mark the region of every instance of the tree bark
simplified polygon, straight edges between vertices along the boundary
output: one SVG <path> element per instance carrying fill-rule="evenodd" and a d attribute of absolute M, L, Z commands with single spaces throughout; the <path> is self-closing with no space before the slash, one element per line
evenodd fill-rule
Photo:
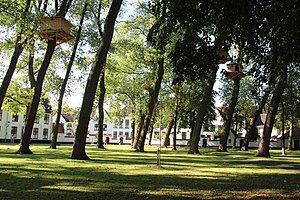
<path fill-rule="evenodd" d="M 133 149 L 137 149 L 138 142 L 141 135 L 142 128 L 144 123 L 145 118 L 145 114 L 141 111 L 143 110 L 140 110 L 140 120 L 139 122 L 137 131 L 133 146 Z"/>
<path fill-rule="evenodd" d="M 98 121 L 98 133 L 97 148 L 99 148 L 104 149 L 103 142 L 103 135 L 104 117 L 104 109 L 103 109 L 105 93 L 106 92 L 105 83 L 105 74 L 104 70 L 103 70 L 100 82 L 100 93 L 98 107 L 99 116 Z"/>
<path fill-rule="evenodd" d="M 265 124 L 264 123 L 264 128 L 258 150 L 256 156 L 261 157 L 270 157 L 269 148 L 271 135 L 275 119 L 278 109 L 279 104 L 281 100 L 282 95 L 284 91 L 287 77 L 287 66 L 283 66 L 280 70 L 277 78 L 277 82 L 274 89 L 273 94 L 268 111 Z"/>
<path fill-rule="evenodd" d="M 288 150 L 292 150 L 292 146 L 293 136 L 293 130 L 294 132 L 293 125 L 293 115 L 292 113 L 292 118 L 290 124 L 289 133 L 289 137 Z"/>
<path fill-rule="evenodd" d="M 282 138 L 281 143 L 282 151 L 282 155 L 286 155 L 285 148 L 285 139 L 284 132 L 285 128 L 284 123 L 285 125 L 284 120 L 285 122 L 284 113 L 284 106 L 283 101 L 281 101 L 282 109 L 281 122 L 282 120 L 282 128 L 281 126 L 282 130 L 281 129 L 282 133 Z"/>
<path fill-rule="evenodd" d="M 102 43 L 100 47 L 97 52 L 96 57 L 91 69 L 85 90 L 81 110 L 80 112 L 78 125 L 76 131 L 75 140 L 74 144 L 71 159 L 80 159 L 82 160 L 89 159 L 85 151 L 85 145 L 89 122 L 96 91 L 100 75 L 103 69 L 103 66 L 106 62 L 107 53 L 108 53 L 112 39 L 113 35 L 115 22 L 121 6 L 123 0 L 113 0 L 104 24 L 104 33 Z"/>
<path fill-rule="evenodd" d="M 211 100 L 213 88 L 215 81 L 218 68 L 217 66 L 212 68 L 210 74 L 208 78 L 204 92 L 202 96 L 202 100 L 200 101 L 199 102 L 198 109 L 195 118 L 195 123 L 191 133 L 190 146 L 188 152 L 188 154 L 200 154 L 199 147 L 198 145 L 200 140 L 200 135 L 205 115 L 207 112 L 209 103 Z"/>
<path fill-rule="evenodd" d="M 154 129 L 154 125 L 152 122 L 150 130 L 149 142 L 148 144 L 150 147 L 152 140 Z"/>
<path fill-rule="evenodd" d="M 75 41 L 72 53 L 68 64 L 66 73 L 61 87 L 58 102 L 58 107 L 57 114 L 54 127 L 53 130 L 52 138 L 50 148 L 55 149 L 57 148 L 57 144 L 58 128 L 59 126 L 62 109 L 63 99 L 65 92 L 65 91 L 67 84 L 71 71 L 75 58 L 77 49 L 81 35 L 82 27 L 86 10 L 88 5 L 86 2 L 82 11 L 81 16 L 79 27 L 77 32 Z"/>
<path fill-rule="evenodd" d="M 167 148 L 167 145 L 168 147 L 170 141 L 169 138 L 171 134 L 171 131 L 174 125 L 175 121 L 174 115 L 173 117 L 172 115 L 168 125 L 166 132 L 164 136 L 162 144 L 162 148 Z"/>
<path fill-rule="evenodd" d="M 179 101 L 179 84 L 176 92 L 177 93 L 176 96 L 176 106 L 175 111 L 174 124 L 174 128 L 173 143 L 172 150 L 177 150 L 176 145 L 177 147 L 176 143 L 177 139 L 177 121 L 178 117 Z"/>
<path fill-rule="evenodd" d="M 152 117 L 153 112 L 155 108 L 159 93 L 161 85 L 162 79 L 163 81 L 164 69 L 164 58 L 161 58 L 158 63 L 158 76 L 156 81 L 154 91 L 151 93 L 150 91 L 150 101 L 148 105 L 148 110 L 146 115 L 145 118 L 142 130 L 141 135 L 138 142 L 137 148 L 136 150 L 140 152 L 144 152 L 144 147 L 145 141 L 149 127 L 150 121 Z"/>
<path fill-rule="evenodd" d="M 232 95 L 229 106 L 229 108 L 227 109 L 224 121 L 224 125 L 222 131 L 221 139 L 220 140 L 220 144 L 218 150 L 220 152 L 227 152 L 227 142 L 230 130 L 231 123 L 235 108 L 235 107 L 237 103 L 239 92 L 240 83 L 240 79 L 241 78 L 237 77 L 234 79 L 234 83 Z"/>
<path fill-rule="evenodd" d="M 256 127 L 256 122 L 258 118 L 259 118 L 262 111 L 266 103 L 271 91 L 272 86 L 269 84 L 265 91 L 265 92 L 258 107 L 255 111 L 253 117 L 252 117 L 249 125 L 246 129 L 246 133 L 242 146 L 241 150 L 244 151 L 248 151 L 248 149 L 249 143 L 251 139 L 254 134 Z"/>
<path fill-rule="evenodd" d="M 136 125 L 135 121 L 135 117 L 133 117 L 131 125 L 132 130 L 131 139 L 131 145 L 133 148 L 135 137 L 135 129 Z M 136 110 L 133 110 L 133 114 L 135 111 Z"/>

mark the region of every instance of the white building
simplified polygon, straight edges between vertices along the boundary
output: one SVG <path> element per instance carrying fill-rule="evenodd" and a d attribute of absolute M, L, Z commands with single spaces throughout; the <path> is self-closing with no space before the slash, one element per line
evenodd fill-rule
<path fill-rule="evenodd" d="M 24 123 L 25 117 L 24 115 L 10 114 L 6 111 L 4 110 L 0 110 L 0 141 L 3 142 L 19 142 L 24 128 Z M 47 142 L 51 140 L 52 126 L 52 120 L 51 113 L 45 113 L 41 116 L 38 116 L 35 120 L 31 138 L 33 143 L 34 142 L 41 143 Z"/>
<path fill-rule="evenodd" d="M 73 116 L 69 114 L 61 114 L 58 130 L 57 141 L 59 143 L 72 143 L 74 142 L 76 126 L 77 126 L 77 123 L 75 123 L 75 120 Z M 58 115 L 53 115 L 52 118 L 53 124 L 53 128 L 56 120 L 56 116 Z"/>
<path fill-rule="evenodd" d="M 127 113 L 121 118 L 117 120 L 119 121 L 113 121 L 105 111 L 104 114 L 103 136 L 103 138 L 105 143 L 122 143 L 130 144 L 131 142 L 132 132 L 132 128 L 130 118 Z M 99 117 L 98 112 L 94 112 L 92 116 L 89 125 L 89 132 L 88 136 L 90 143 L 97 142 L 98 130 L 98 119 Z"/>

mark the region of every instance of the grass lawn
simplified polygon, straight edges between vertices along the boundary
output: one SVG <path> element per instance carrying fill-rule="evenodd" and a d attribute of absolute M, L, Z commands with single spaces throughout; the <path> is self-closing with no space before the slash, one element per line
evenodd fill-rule
<path fill-rule="evenodd" d="M 59 146 L 55 151 L 44 145 L 32 145 L 31 150 L 35 153 L 31 155 L 21 155 L 13 153 L 18 150 L 18 145 L 0 144 L 0 199 L 20 199 L 24 200 L 39 199 L 134 199 L 251 199 L 300 199 L 300 151 L 288 152 L 288 156 L 281 156 L 279 151 L 271 151 L 272 159 L 254 157 L 255 151 L 243 152 L 232 150 L 228 153 L 219 153 L 212 149 L 201 149 L 202 155 L 188 155 L 185 148 L 174 151 L 163 148 L 161 157 L 162 168 L 156 168 L 156 153 L 157 147 L 146 147 L 146 153 L 135 152 L 128 146 L 109 145 L 101 151 L 94 146 L 87 146 L 87 152 L 92 160 L 84 161 L 70 159 L 72 146 Z M 292 166 L 294 169 L 285 169 L 281 166 Z"/>

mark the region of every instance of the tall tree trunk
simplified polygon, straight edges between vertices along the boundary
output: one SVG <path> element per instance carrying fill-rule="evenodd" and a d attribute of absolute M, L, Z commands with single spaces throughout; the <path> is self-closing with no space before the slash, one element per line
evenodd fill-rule
<path fill-rule="evenodd" d="M 240 83 L 240 79 L 241 78 L 237 77 L 234 79 L 234 83 L 232 95 L 230 102 L 229 107 L 226 112 L 223 129 L 222 128 L 222 133 L 219 146 L 218 151 L 223 152 L 227 152 L 227 142 L 230 130 L 231 123 L 233 115 L 238 98 L 239 92 Z"/>
<path fill-rule="evenodd" d="M 199 148 L 198 145 L 199 143 L 201 130 L 202 128 L 205 115 L 207 112 L 209 103 L 211 100 L 213 88 L 218 68 L 217 66 L 212 68 L 205 87 L 204 92 L 202 96 L 202 100 L 200 101 L 199 102 L 198 109 L 195 118 L 195 123 L 191 133 L 190 146 L 188 152 L 188 154 L 200 154 Z"/>
<path fill-rule="evenodd" d="M 56 44 L 56 40 L 52 40 L 48 40 L 46 53 L 38 74 L 34 92 L 34 95 L 31 103 L 30 110 L 28 116 L 28 120 L 26 124 L 25 125 L 25 131 L 23 135 L 22 135 L 20 147 L 18 151 L 18 153 L 25 154 L 30 154 L 32 153 L 30 149 L 29 148 L 30 140 L 34 123 L 40 100 L 44 78 L 50 63 L 53 54 L 55 49 Z M 69 3 L 73 0 L 67 1 L 69 0 L 65 0 L 61 3 L 60 12 L 55 16 L 62 16 L 64 17 L 67 11 L 67 7 Z"/>
<path fill-rule="evenodd" d="M 75 58 L 77 49 L 81 35 L 82 27 L 84 19 L 84 18 L 88 4 L 89 3 L 85 3 L 84 7 L 82 11 L 81 16 L 79 27 L 77 32 L 75 41 L 72 53 L 68 64 L 67 69 L 62 85 L 60 89 L 60 93 L 58 101 L 58 105 L 57 114 L 53 131 L 52 137 L 51 144 L 50 148 L 55 149 L 57 148 L 57 143 L 58 129 L 61 115 L 62 109 L 63 99 L 65 92 L 65 91 L 67 84 L 71 71 Z"/>
<path fill-rule="evenodd" d="M 196 116 L 195 112 L 193 112 L 195 111 L 191 112 L 190 121 L 190 125 L 191 129 L 190 136 L 188 140 L 187 145 L 189 148 L 191 145 L 191 141 L 193 137 L 192 136 L 193 132 L 194 132 Z"/>
<path fill-rule="evenodd" d="M 154 129 L 154 125 L 152 122 L 150 130 L 149 142 L 148 144 L 150 147 L 152 140 Z"/>
<path fill-rule="evenodd" d="M 155 85 L 154 91 L 151 93 L 150 94 L 150 101 L 148 105 L 148 110 L 146 115 L 145 118 L 141 134 L 140 139 L 139 137 L 138 145 L 136 150 L 140 152 L 144 152 L 144 147 L 145 141 L 147 134 L 149 126 L 152 116 L 153 112 L 155 108 L 159 93 L 161 85 L 162 79 L 163 81 L 164 69 L 164 58 L 161 58 L 158 63 L 158 76 Z"/>
<path fill-rule="evenodd" d="M 104 103 L 104 99 L 106 90 L 105 85 L 105 74 L 104 70 L 103 70 L 100 82 L 100 93 L 98 107 L 99 116 L 98 121 L 98 133 L 97 148 L 104 148 L 103 143 L 103 135 L 104 117 L 104 111 L 103 107 Z"/>
<path fill-rule="evenodd" d="M 49 65 L 56 46 L 56 41 L 54 40 L 48 40 L 48 44 L 46 53 L 40 69 L 37 78 L 33 99 L 31 103 L 30 109 L 27 122 L 25 126 L 25 131 L 23 135 L 22 134 L 20 149 L 19 147 L 18 153 L 25 154 L 30 154 L 32 153 L 29 147 L 31 135 L 38 107 L 40 100 L 42 89 L 44 78 Z"/>
<path fill-rule="evenodd" d="M 131 127 L 131 131 L 132 129 L 131 134 L 131 146 L 133 147 L 135 136 L 135 118 L 133 118 L 132 120 Z"/>
<path fill-rule="evenodd" d="M 21 30 L 16 39 L 16 41 L 13 54 L 12 55 L 8 69 L 3 79 L 0 89 L 0 109 L 1 109 L 7 90 L 10 83 L 15 70 L 16 66 L 18 62 L 19 57 L 23 51 L 24 47 L 27 42 L 28 38 L 25 38 L 22 42 L 22 35 L 23 35 L 25 31 L 24 31 L 21 26 Z M 30 6 L 31 0 L 26 0 L 26 5 L 25 9 L 23 13 L 23 18 L 25 18 L 28 13 Z"/>
<path fill-rule="evenodd" d="M 143 110 L 140 110 L 140 120 L 139 122 L 137 131 L 133 146 L 133 149 L 136 149 L 138 144 L 139 139 L 141 135 L 142 128 L 144 123 L 145 118 L 145 114 L 141 111 Z"/>
<path fill-rule="evenodd" d="M 174 125 L 175 120 L 174 116 L 171 116 L 171 118 L 168 125 L 166 132 L 163 139 L 162 146 L 163 148 L 167 148 L 168 144 L 169 146 L 170 141 L 169 137 L 170 137 L 172 129 Z"/>
<path fill-rule="evenodd" d="M 103 66 L 106 62 L 107 53 L 108 53 L 112 39 L 113 35 L 115 22 L 121 6 L 123 0 L 113 0 L 104 24 L 104 33 L 102 43 L 100 47 L 97 52 L 96 57 L 91 69 L 85 90 L 81 110 L 80 112 L 78 125 L 76 131 L 75 140 L 74 144 L 71 158 L 76 159 L 90 159 L 86 154 L 85 149 L 85 145 L 89 122 L 96 91 L 100 75 L 103 69 Z"/>
<path fill-rule="evenodd" d="M 292 150 L 292 146 L 293 136 L 294 127 L 293 129 L 293 113 L 292 115 L 291 119 L 292 117 L 290 124 L 289 133 L 289 137 L 288 150 Z"/>
<path fill-rule="evenodd" d="M 174 124 L 174 128 L 173 143 L 172 150 L 177 150 L 176 145 L 177 147 L 176 143 L 177 139 L 177 121 L 178 117 L 179 101 L 179 84 L 176 92 L 177 93 L 176 96 L 176 106 L 175 111 Z"/>
<path fill-rule="evenodd" d="M 248 151 L 248 149 L 249 143 L 251 139 L 255 132 L 256 126 L 256 122 L 258 118 L 259 118 L 262 111 L 266 103 L 271 91 L 272 86 L 269 84 L 265 91 L 265 92 L 258 107 L 255 111 L 253 117 L 252 117 L 249 125 L 246 129 L 246 133 L 242 146 L 241 150 L 244 151 Z"/>
<path fill-rule="evenodd" d="M 274 89 L 273 94 L 268 111 L 265 124 L 264 123 L 264 128 L 258 150 L 256 156 L 261 157 L 270 157 L 269 148 L 271 135 L 275 119 L 280 101 L 285 88 L 286 81 L 287 77 L 287 66 L 283 66 L 279 72 L 277 79 L 277 82 Z"/>
<path fill-rule="evenodd" d="M 284 120 L 285 122 L 284 113 L 284 105 L 283 101 L 281 101 L 282 109 L 281 122 L 282 120 L 282 142 L 281 140 L 282 144 L 281 142 L 282 151 L 282 155 L 286 155 L 285 148 L 285 137 L 284 133 L 285 129 Z"/>
<path fill-rule="evenodd" d="M 294 133 L 294 106 L 295 106 L 293 90 L 293 83 L 290 84 L 292 84 L 290 88 L 289 86 L 290 92 L 290 96 L 292 97 L 290 97 L 292 101 L 291 110 L 291 117 L 290 121 L 291 119 L 290 124 L 289 135 L 288 150 L 292 150 L 292 144 Z"/>

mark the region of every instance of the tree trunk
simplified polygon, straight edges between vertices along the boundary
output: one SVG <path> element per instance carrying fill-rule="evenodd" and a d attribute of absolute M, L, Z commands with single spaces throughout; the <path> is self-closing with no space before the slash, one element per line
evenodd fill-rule
<path fill-rule="evenodd" d="M 188 139 L 187 146 L 190 147 L 191 145 L 191 141 L 193 137 L 192 136 L 193 131 L 194 133 L 195 123 L 195 112 L 193 112 L 195 111 L 191 112 L 190 121 L 191 132 L 190 133 L 190 138 Z"/>
<path fill-rule="evenodd" d="M 56 40 L 52 40 L 48 40 L 47 45 L 47 49 L 41 67 L 40 67 L 36 82 L 33 99 L 32 100 L 29 113 L 28 116 L 28 120 L 26 124 L 25 125 L 25 131 L 21 138 L 21 142 L 20 147 L 18 151 L 18 153 L 25 154 L 30 154 L 32 153 L 29 147 L 32 131 L 36 115 L 40 101 L 44 79 L 52 57 L 55 49 L 56 44 Z M 61 3 L 60 12 L 56 15 L 58 16 L 62 16 L 64 17 L 67 11 L 67 4 L 72 2 L 72 0 L 69 1 L 65 0 Z"/>
<path fill-rule="evenodd" d="M 65 91 L 67 84 L 71 71 L 75 58 L 77 49 L 79 42 L 81 34 L 82 29 L 82 25 L 84 20 L 85 13 L 88 5 L 88 3 L 85 3 L 84 7 L 81 14 L 81 18 L 78 30 L 76 36 L 75 42 L 71 56 L 68 64 L 66 73 L 60 90 L 60 93 L 58 101 L 58 107 L 57 114 L 53 131 L 52 137 L 51 144 L 50 148 L 55 149 L 57 148 L 57 143 L 58 129 L 61 115 L 62 109 L 63 99 Z"/>
<path fill-rule="evenodd" d="M 25 126 L 25 131 L 23 135 L 22 134 L 20 149 L 19 147 L 18 153 L 25 154 L 30 154 L 32 153 L 29 147 L 31 136 L 32 131 L 35 119 L 39 104 L 41 95 L 44 78 L 49 65 L 53 54 L 55 49 L 56 41 L 54 40 L 48 40 L 48 44 L 46 53 L 43 62 L 39 71 L 35 87 L 33 99 L 31 103 L 30 109 L 27 122 Z"/>
<path fill-rule="evenodd" d="M 285 118 L 284 117 L 284 106 L 283 101 L 281 101 L 282 109 L 281 122 L 282 120 L 282 142 L 281 140 L 282 144 L 281 142 L 282 151 L 282 155 L 286 155 L 285 148 L 285 139 L 284 132 L 285 128 L 284 123 Z"/>
<path fill-rule="evenodd" d="M 36 81 L 34 75 L 34 47 L 35 43 L 34 41 L 30 41 L 29 45 L 30 45 L 29 55 L 28 68 L 28 75 L 31 89 L 32 88 L 34 88 L 36 83 Z"/>
<path fill-rule="evenodd" d="M 256 127 L 256 122 L 258 118 L 259 118 L 262 111 L 266 103 L 271 91 L 272 86 L 269 84 L 265 91 L 265 92 L 258 107 L 255 111 L 253 117 L 252 117 L 249 125 L 246 129 L 246 133 L 242 146 L 241 150 L 244 151 L 248 151 L 248 149 L 249 143 L 251 139 L 254 134 Z"/>
<path fill-rule="evenodd" d="M 75 140 L 74 144 L 71 158 L 76 159 L 90 159 L 86 154 L 85 149 L 85 145 L 88 128 L 88 125 L 90 120 L 90 116 L 92 109 L 99 78 L 103 68 L 103 66 L 106 62 L 106 57 L 109 50 L 113 35 L 114 28 L 115 22 L 121 6 L 123 0 L 113 0 L 108 14 L 105 21 L 104 28 L 104 33 L 102 43 L 100 47 L 97 52 L 96 57 L 91 69 L 85 90 L 81 110 L 80 112 L 78 125 L 76 131 Z"/>
<path fill-rule="evenodd" d="M 294 129 L 293 128 L 293 114 L 292 117 L 290 124 L 289 133 L 289 137 L 288 150 L 292 150 L 292 145 L 293 137 L 293 133 Z"/>
<path fill-rule="evenodd" d="M 136 126 L 135 122 L 135 118 L 133 118 L 133 120 L 131 124 L 132 131 L 131 138 L 131 145 L 133 148 L 135 137 L 135 126 Z M 134 109 L 133 112 L 134 114 Z"/>
<path fill-rule="evenodd" d="M 150 147 L 152 140 L 154 129 L 154 124 L 152 123 L 150 130 L 149 142 L 148 144 Z"/>
<path fill-rule="evenodd" d="M 291 111 L 291 117 L 290 126 L 289 135 L 288 150 L 292 150 L 292 143 L 294 134 L 293 130 L 294 131 L 294 106 L 295 106 L 294 103 L 295 103 L 294 100 L 293 87 L 293 83 L 290 88 L 290 93 L 292 102 Z"/>
<path fill-rule="evenodd" d="M 106 92 L 105 83 L 105 73 L 103 69 L 102 76 L 100 82 L 100 93 L 98 107 L 99 116 L 98 121 L 98 133 L 97 148 L 104 148 L 103 143 L 103 134 L 104 116 L 104 109 L 103 109 L 105 93 Z"/>
<path fill-rule="evenodd" d="M 173 115 L 170 120 L 165 134 L 163 140 L 162 144 L 162 148 L 167 148 L 168 144 L 169 146 L 170 141 L 169 136 L 170 138 L 171 131 L 174 125 L 175 119 Z"/>
<path fill-rule="evenodd" d="M 178 116 L 179 100 L 179 84 L 178 86 L 176 98 L 176 106 L 175 111 L 174 124 L 174 128 L 173 143 L 172 150 L 177 150 L 176 145 L 177 147 L 176 143 L 177 137 L 177 122 Z"/>
<path fill-rule="evenodd" d="M 138 144 L 138 143 L 141 133 L 145 118 L 145 114 L 141 111 L 143 110 L 140 110 L 140 120 L 139 122 L 137 131 L 133 146 L 133 149 L 136 149 Z"/>
<path fill-rule="evenodd" d="M 188 152 L 188 154 L 200 154 L 199 148 L 198 144 L 199 144 L 201 130 L 202 128 L 205 115 L 207 112 L 209 103 L 211 100 L 213 88 L 218 68 L 217 66 L 212 68 L 211 73 L 207 81 L 206 86 L 204 92 L 202 96 L 202 100 L 199 103 L 197 112 L 195 118 L 195 123 L 191 133 L 190 146 Z"/>
<path fill-rule="evenodd" d="M 18 62 L 19 57 L 23 51 L 24 47 L 27 42 L 27 38 L 24 39 L 24 41 L 22 41 L 22 35 L 23 35 L 25 31 L 23 30 L 21 30 L 16 39 L 16 41 L 13 54 L 11 58 L 9 66 L 7 71 L 3 79 L 0 89 L 0 111 L 7 91 L 8 87 L 10 83 L 15 70 L 16 66 Z M 28 13 L 30 6 L 31 0 L 26 0 L 26 6 L 24 11 L 22 15 L 23 15 L 24 19 Z"/>
<path fill-rule="evenodd" d="M 155 85 L 154 91 L 151 93 L 150 94 L 150 102 L 149 102 L 147 114 L 146 114 L 142 130 L 141 135 L 138 142 L 137 148 L 136 150 L 140 152 L 144 152 L 144 147 L 145 141 L 147 134 L 151 118 L 152 118 L 152 115 L 155 108 L 159 93 L 161 85 L 162 79 L 163 81 L 164 69 L 164 58 L 161 58 L 158 63 L 159 68 L 158 69 L 158 76 Z"/>
<path fill-rule="evenodd" d="M 280 71 L 275 88 L 273 94 L 268 111 L 265 124 L 264 123 L 264 128 L 258 150 L 256 156 L 261 157 L 270 157 L 269 148 L 271 135 L 275 119 L 280 101 L 285 88 L 286 81 L 287 77 L 287 66 L 284 66 Z"/>
<path fill-rule="evenodd" d="M 240 83 L 240 79 L 241 78 L 237 77 L 234 79 L 234 83 L 232 95 L 229 106 L 229 108 L 227 109 L 224 121 L 224 125 L 222 131 L 221 139 L 220 140 L 220 144 L 218 150 L 220 152 L 227 152 L 227 142 L 229 134 L 231 123 L 233 115 L 238 98 L 239 92 Z"/>

